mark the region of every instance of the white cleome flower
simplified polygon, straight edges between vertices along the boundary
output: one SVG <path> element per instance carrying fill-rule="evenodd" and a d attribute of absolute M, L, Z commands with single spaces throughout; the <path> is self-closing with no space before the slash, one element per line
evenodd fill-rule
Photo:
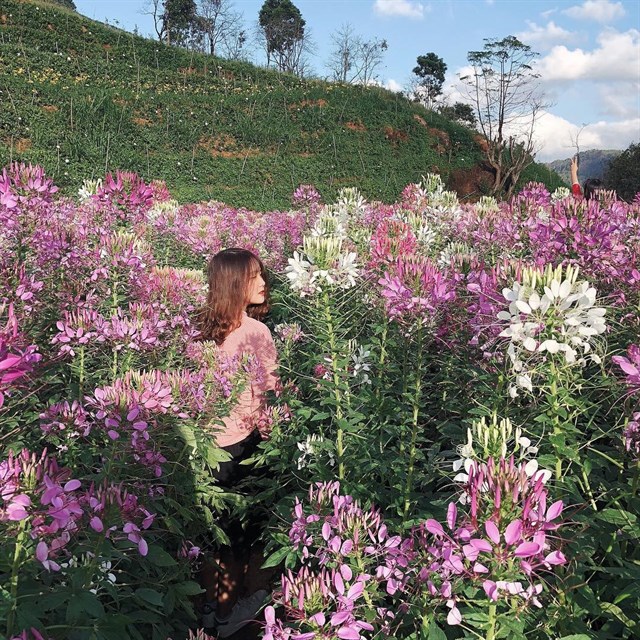
<path fill-rule="evenodd" d="M 305 236 L 303 240 L 304 254 L 295 251 L 293 258 L 289 258 L 285 273 L 293 290 L 299 293 L 301 297 L 309 296 L 322 291 L 324 287 L 337 287 L 341 289 L 348 289 L 356 286 L 356 281 L 360 274 L 358 266 L 356 252 L 343 252 L 343 239 L 336 236 Z"/>
<path fill-rule="evenodd" d="M 361 384 L 370 384 L 371 382 L 368 374 L 371 370 L 369 359 L 372 351 L 361 345 L 354 349 L 354 343 L 351 347 L 353 352 L 351 356 L 352 363 L 352 376 L 358 380 Z"/>
<path fill-rule="evenodd" d="M 81 202 L 85 202 L 91 199 L 92 196 L 96 195 L 101 188 L 102 188 L 103 182 L 101 178 L 97 179 L 85 179 L 82 185 L 78 191 L 78 197 Z"/>
<path fill-rule="evenodd" d="M 562 354 L 565 364 L 584 366 L 588 360 L 598 363 L 601 358 L 592 352 L 593 338 L 604 333 L 606 329 L 605 317 L 606 309 L 596 306 L 597 290 L 585 281 L 577 281 L 578 272 L 576 268 L 567 267 L 563 275 L 562 268 L 552 269 L 548 266 L 545 272 L 529 271 L 523 274 L 523 284 L 515 282 L 512 287 L 503 289 L 503 296 L 509 304 L 508 309 L 498 313 L 498 319 L 508 324 L 499 335 L 511 339 L 507 351 L 515 377 L 515 386 L 511 386 L 510 393 L 515 398 L 518 388 L 532 391 L 532 370 L 536 359 L 543 359 L 548 355 Z"/>

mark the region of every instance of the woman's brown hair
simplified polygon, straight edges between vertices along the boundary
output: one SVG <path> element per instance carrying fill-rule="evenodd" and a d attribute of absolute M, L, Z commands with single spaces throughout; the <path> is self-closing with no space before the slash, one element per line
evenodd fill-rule
<path fill-rule="evenodd" d="M 198 312 L 197 321 L 200 333 L 199 340 L 213 340 L 218 345 L 222 344 L 231 331 L 239 327 L 245 310 L 250 317 L 260 319 L 269 311 L 267 274 L 262 261 L 249 250 L 238 248 L 229 248 L 221 251 L 211 258 L 208 265 L 208 290 L 206 306 Z M 265 282 L 265 298 L 263 304 L 246 306 L 246 295 L 251 277 L 258 268 Z"/>

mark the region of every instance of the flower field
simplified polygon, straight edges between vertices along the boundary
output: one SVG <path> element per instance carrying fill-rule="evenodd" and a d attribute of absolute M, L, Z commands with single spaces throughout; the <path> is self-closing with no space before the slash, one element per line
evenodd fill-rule
<path fill-rule="evenodd" d="M 343 189 L 335 203 L 324 204 L 313 186 L 295 190 L 291 210 L 259 213 L 214 201 L 178 206 L 163 183 L 146 183 L 134 174 L 118 173 L 84 185 L 76 198 L 62 197 L 40 167 L 12 164 L 0 175 L 0 636 L 13 640 L 208 638 L 199 628 L 199 567 L 226 536 L 218 523 L 226 511 L 264 523 L 265 564 L 277 572 L 271 602 L 263 612 L 262 636 L 275 640 L 347 639 L 562 638 L 566 640 L 634 638 L 640 636 L 640 198 L 629 205 L 606 193 L 589 203 L 532 182 L 511 201 L 461 204 L 434 174 L 407 188 L 393 205 L 365 201 L 356 189 Z M 254 370 L 250 359 L 228 360 L 209 344 L 196 341 L 195 312 L 206 300 L 204 269 L 208 256 L 231 245 L 258 252 L 272 272 L 272 310 L 268 320 L 279 348 L 283 388 L 268 411 L 270 437 L 261 444 L 254 463 L 264 470 L 248 492 L 229 493 L 217 485 L 210 472 L 227 455 L 213 444 L 210 421 L 227 413 Z"/>

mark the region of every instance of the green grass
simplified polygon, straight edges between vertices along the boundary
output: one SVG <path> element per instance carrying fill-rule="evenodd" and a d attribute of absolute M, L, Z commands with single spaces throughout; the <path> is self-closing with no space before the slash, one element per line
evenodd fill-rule
<path fill-rule="evenodd" d="M 343 186 L 358 186 L 366 197 L 389 202 L 395 200 L 405 185 L 436 169 L 446 181 L 452 172 L 471 169 L 482 160 L 473 132 L 386 90 L 305 80 L 239 62 L 232 62 L 171 47 L 90 20 L 56 5 L 32 1 L 2 0 L 0 18 L 0 161 L 19 160 L 42 164 L 63 191 L 74 192 L 86 177 L 99 177 L 117 169 L 137 172 L 146 179 L 163 179 L 180 202 L 213 199 L 260 210 L 287 207 L 292 191 L 301 183 L 313 183 L 328 200 Z M 436 129 L 446 133 L 444 144 Z M 554 186 L 555 177 L 545 181 Z"/>

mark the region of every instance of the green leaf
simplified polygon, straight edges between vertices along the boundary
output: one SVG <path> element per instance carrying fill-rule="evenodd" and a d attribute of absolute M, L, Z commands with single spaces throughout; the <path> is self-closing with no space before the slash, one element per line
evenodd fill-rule
<path fill-rule="evenodd" d="M 601 609 L 606 612 L 611 614 L 621 622 L 629 629 L 635 628 L 636 622 L 627 617 L 620 607 L 608 602 L 601 602 Z"/>
<path fill-rule="evenodd" d="M 72 594 L 67 606 L 66 619 L 68 623 L 73 623 L 87 616 L 91 618 L 102 618 L 105 614 L 104 608 L 95 594 L 88 591 Z"/>
<path fill-rule="evenodd" d="M 177 564 L 176 560 L 168 553 L 158 545 L 152 544 L 149 547 L 146 559 L 154 565 L 158 567 L 171 567 Z"/>
<path fill-rule="evenodd" d="M 605 522 L 621 526 L 631 524 L 635 524 L 637 520 L 636 516 L 621 509 L 615 509 L 607 508 L 599 512 L 596 517 Z"/>
<path fill-rule="evenodd" d="M 558 640 L 591 640 L 590 636 L 589 636 L 585 634 L 573 634 L 568 636 L 564 636 Z"/>
<path fill-rule="evenodd" d="M 269 568 L 277 566 L 285 559 L 290 552 L 289 548 L 284 547 L 278 550 L 269 556 L 265 561 L 262 566 L 262 568 Z"/>
<path fill-rule="evenodd" d="M 159 607 L 163 607 L 163 598 L 162 594 L 157 591 L 153 589 L 147 588 L 139 588 L 134 592 L 135 596 L 144 601 L 155 606 Z"/>
<path fill-rule="evenodd" d="M 202 587 L 197 583 L 193 581 L 187 581 L 175 585 L 175 590 L 176 592 L 185 596 L 193 596 L 201 594 L 203 591 Z"/>
<path fill-rule="evenodd" d="M 427 640 L 448 640 L 444 632 L 437 624 L 433 619 L 428 628 Z"/>

